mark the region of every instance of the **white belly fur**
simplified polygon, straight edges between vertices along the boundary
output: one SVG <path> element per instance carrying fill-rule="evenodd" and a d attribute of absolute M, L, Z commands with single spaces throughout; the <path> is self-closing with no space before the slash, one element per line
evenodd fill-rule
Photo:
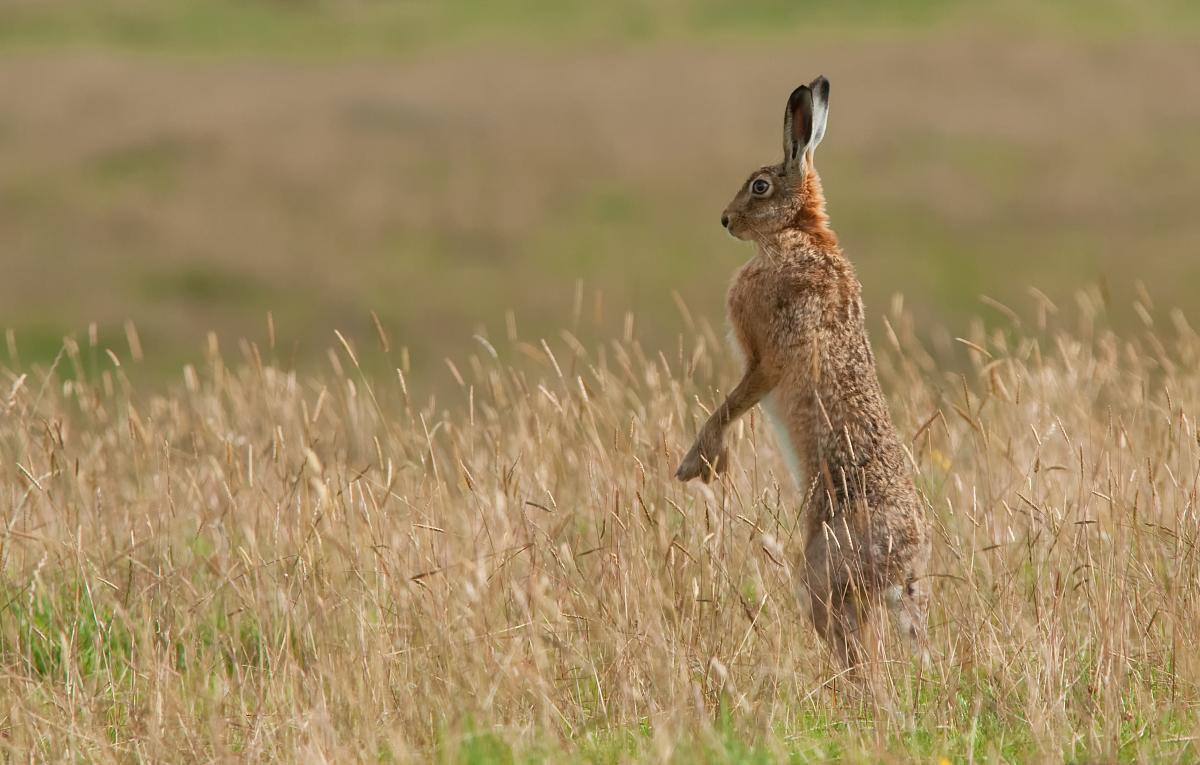
<path fill-rule="evenodd" d="M 782 415 L 778 397 L 779 393 L 776 389 L 762 399 L 762 407 L 775 432 L 779 449 L 786 465 L 798 487 L 804 489 L 807 485 L 799 457 L 794 445 L 790 432 Z"/>
<path fill-rule="evenodd" d="M 761 402 L 762 408 L 775 433 L 778 446 L 787 468 L 800 489 L 805 489 L 807 485 L 798 455 L 789 431 L 786 425 L 778 399 L 779 391 L 775 390 L 766 395 Z M 741 366 L 745 365 L 745 354 L 732 330 L 729 334 L 729 343 Z"/>

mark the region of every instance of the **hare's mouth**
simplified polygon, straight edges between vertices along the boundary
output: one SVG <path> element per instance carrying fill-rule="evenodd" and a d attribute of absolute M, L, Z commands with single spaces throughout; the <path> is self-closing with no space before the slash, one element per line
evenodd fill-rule
<path fill-rule="evenodd" d="M 741 241 L 745 241 L 751 238 L 750 232 L 741 220 L 737 219 L 732 219 L 725 227 L 726 233 L 733 238 Z"/>
<path fill-rule="evenodd" d="M 738 216 L 730 214 L 727 212 L 722 214 L 721 219 L 721 223 L 724 230 L 732 237 L 740 240 L 744 238 L 743 222 Z"/>

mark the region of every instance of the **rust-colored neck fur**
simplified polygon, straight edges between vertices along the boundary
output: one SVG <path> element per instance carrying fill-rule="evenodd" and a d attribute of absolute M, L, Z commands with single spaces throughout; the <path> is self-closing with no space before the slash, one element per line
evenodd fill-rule
<path fill-rule="evenodd" d="M 829 225 L 829 220 L 826 210 L 826 202 L 821 182 L 810 156 L 807 160 L 808 166 L 805 176 L 803 194 L 803 204 L 799 210 L 792 225 L 812 238 L 817 245 L 823 247 L 836 247 L 839 243 L 836 235 Z"/>

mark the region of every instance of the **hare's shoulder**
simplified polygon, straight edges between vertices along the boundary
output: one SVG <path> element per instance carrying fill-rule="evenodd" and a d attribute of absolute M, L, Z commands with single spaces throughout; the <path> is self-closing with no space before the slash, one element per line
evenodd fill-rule
<path fill-rule="evenodd" d="M 833 306 L 844 303 L 848 291 L 858 292 L 846 281 L 847 274 L 828 262 L 816 259 L 773 261 L 760 257 L 749 262 L 737 272 L 730 287 L 728 298 L 729 313 L 734 320 L 761 323 L 777 323 L 788 318 L 815 312 L 823 314 Z"/>

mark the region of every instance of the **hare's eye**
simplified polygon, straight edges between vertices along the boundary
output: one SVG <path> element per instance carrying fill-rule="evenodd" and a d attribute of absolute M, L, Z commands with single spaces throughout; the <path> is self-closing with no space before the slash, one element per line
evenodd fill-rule
<path fill-rule="evenodd" d="M 766 195 L 770 190 L 771 186 L 770 182 L 765 179 L 760 178 L 755 180 L 751 185 L 752 192 L 757 195 Z"/>

